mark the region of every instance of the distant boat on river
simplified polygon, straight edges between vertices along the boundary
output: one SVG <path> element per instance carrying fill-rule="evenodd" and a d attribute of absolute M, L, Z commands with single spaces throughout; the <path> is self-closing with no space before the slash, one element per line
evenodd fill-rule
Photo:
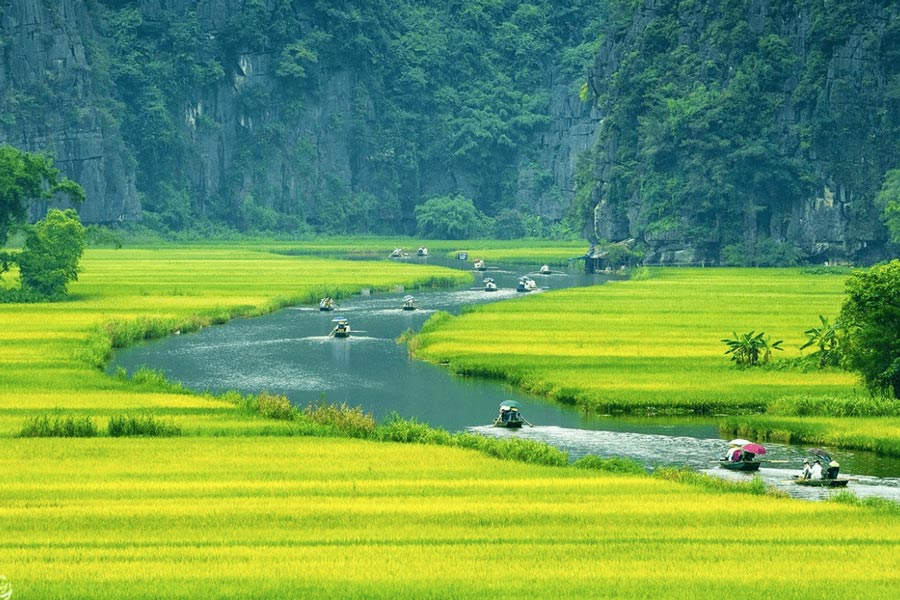
<path fill-rule="evenodd" d="M 501 403 L 498 415 L 493 422 L 493 426 L 497 427 L 512 428 L 520 428 L 525 424 L 531 425 L 521 414 L 519 410 L 520 407 L 518 402 L 510 400 Z"/>
<path fill-rule="evenodd" d="M 411 295 L 407 295 L 403 297 L 402 310 L 409 311 L 415 310 L 418 308 L 415 304 L 414 297 Z"/>
<path fill-rule="evenodd" d="M 476 259 L 473 264 L 473 269 L 478 271 L 482 271 L 486 270 L 485 262 L 481 259 Z"/>
<path fill-rule="evenodd" d="M 498 287 L 496 283 L 493 278 L 486 278 L 483 280 L 484 288 L 484 292 L 494 292 L 498 290 Z"/>
<path fill-rule="evenodd" d="M 347 319 L 342 317 L 337 317 L 331 321 L 335 323 L 335 325 L 330 334 L 331 337 L 335 337 L 344 338 L 349 337 L 351 332 L 349 323 Z"/>
<path fill-rule="evenodd" d="M 516 290 L 518 292 L 529 292 L 534 291 L 538 289 L 536 282 L 529 276 L 522 276 L 519 280 Z"/>
<path fill-rule="evenodd" d="M 320 311 L 331 311 L 336 308 L 336 304 L 331 297 L 325 297 L 320 300 L 319 305 Z"/>
<path fill-rule="evenodd" d="M 550 275 L 552 272 L 549 266 L 545 264 L 541 266 L 539 273 L 542 275 Z"/>
<path fill-rule="evenodd" d="M 428 250 L 425 246 L 420 246 L 417 251 L 417 256 L 421 257 L 425 257 L 428 256 Z"/>

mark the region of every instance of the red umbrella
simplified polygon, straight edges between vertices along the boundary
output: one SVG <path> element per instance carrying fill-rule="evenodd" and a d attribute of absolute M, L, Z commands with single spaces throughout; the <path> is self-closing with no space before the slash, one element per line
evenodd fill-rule
<path fill-rule="evenodd" d="M 755 454 L 759 455 L 763 455 L 766 453 L 766 449 L 762 446 L 758 444 L 754 443 L 750 443 L 742 446 L 742 450 Z"/>

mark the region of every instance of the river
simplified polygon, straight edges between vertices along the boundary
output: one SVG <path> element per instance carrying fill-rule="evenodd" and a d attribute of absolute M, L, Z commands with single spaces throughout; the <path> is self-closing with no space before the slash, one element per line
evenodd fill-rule
<path fill-rule="evenodd" d="M 405 312 L 401 307 L 405 290 L 374 294 L 363 289 L 361 294 L 341 300 L 336 311 L 323 313 L 317 306 L 296 306 L 254 319 L 238 319 L 197 332 L 144 343 L 117 352 L 108 369 L 112 372 L 121 366 L 131 372 L 143 366 L 162 371 L 168 378 L 196 391 L 257 393 L 263 391 L 285 395 L 298 407 L 323 399 L 332 403 L 359 406 L 379 419 L 394 413 L 452 431 L 468 430 L 491 436 L 517 436 L 544 442 L 567 451 L 573 459 L 586 454 L 632 458 L 651 468 L 659 466 L 683 466 L 721 477 L 740 479 L 748 476 L 719 469 L 716 460 L 726 449 L 715 418 L 645 418 L 598 416 L 522 393 L 496 382 L 454 376 L 444 368 L 408 358 L 406 347 L 395 340 L 407 329 L 417 330 L 436 310 L 458 313 L 464 305 L 515 300 L 527 295 L 516 291 L 517 278 L 527 273 L 539 284 L 536 293 L 569 287 L 603 284 L 609 277 L 584 273 L 579 262 L 566 269 L 557 268 L 548 276 L 523 267 L 488 264 L 487 272 L 477 272 L 474 286 L 447 290 L 412 291 L 419 309 Z M 900 500 L 900 460 L 875 456 L 867 452 L 832 450 L 842 464 L 842 474 L 854 477 L 849 488 L 860 497 L 875 495 Z M 830 492 L 820 488 L 802 488 L 789 482 L 809 448 L 767 443 L 767 461 L 759 474 L 768 484 L 801 498 L 821 498 Z M 500 402 L 513 399 L 521 403 L 523 415 L 535 426 L 512 431 L 489 426 Z M 348 318 L 354 333 L 348 338 L 334 338 L 329 335 L 336 317 Z M 415 257 L 410 260 L 471 270 L 471 261 Z M 495 292 L 484 292 L 482 278 L 492 277 L 500 288 Z"/>

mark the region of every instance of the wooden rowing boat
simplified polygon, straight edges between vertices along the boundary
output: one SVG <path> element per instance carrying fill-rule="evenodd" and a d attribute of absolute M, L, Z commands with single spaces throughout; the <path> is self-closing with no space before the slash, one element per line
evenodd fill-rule
<path fill-rule="evenodd" d="M 757 471 L 761 465 L 761 461 L 733 461 L 722 459 L 719 461 L 721 467 L 726 469 L 740 471 Z"/>
<path fill-rule="evenodd" d="M 843 478 L 829 479 L 825 478 L 821 479 L 807 479 L 794 475 L 793 482 L 798 485 L 818 487 L 846 487 L 849 481 L 849 478 Z"/>

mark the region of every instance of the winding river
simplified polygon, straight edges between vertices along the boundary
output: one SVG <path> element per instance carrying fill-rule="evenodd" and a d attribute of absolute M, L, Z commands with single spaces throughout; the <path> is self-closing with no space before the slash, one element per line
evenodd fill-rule
<path fill-rule="evenodd" d="M 714 418 L 623 418 L 589 415 L 574 407 L 559 405 L 498 383 L 454 376 L 441 367 L 408 358 L 406 347 L 395 340 L 407 329 L 417 330 L 436 310 L 458 313 L 464 305 L 513 300 L 524 295 L 516 291 L 517 278 L 526 273 L 538 282 L 537 294 L 547 290 L 601 284 L 608 278 L 584 273 L 576 262 L 571 268 L 541 275 L 526 268 L 489 264 L 486 272 L 476 274 L 474 287 L 413 292 L 418 310 L 401 310 L 404 289 L 379 294 L 363 293 L 340 301 L 336 312 L 323 312 L 312 306 L 293 307 L 252 319 L 239 319 L 194 333 L 149 342 L 117 352 L 108 370 L 124 367 L 130 372 L 144 366 L 164 372 L 166 377 L 196 391 L 257 393 L 263 391 L 286 395 L 297 406 L 320 400 L 362 407 L 379 419 L 394 413 L 452 431 L 470 430 L 488 436 L 517 436 L 544 442 L 568 451 L 572 459 L 587 454 L 633 458 L 651 468 L 664 465 L 683 466 L 718 476 L 740 480 L 748 475 L 720 470 L 716 461 L 726 448 Z M 900 500 L 900 460 L 875 456 L 867 452 L 834 450 L 842 465 L 842 474 L 853 478 L 848 489 L 861 497 L 873 495 Z M 826 488 L 803 488 L 790 483 L 808 448 L 767 443 L 767 461 L 758 473 L 767 483 L 797 497 L 816 499 L 829 494 Z M 513 431 L 489 427 L 501 400 L 518 400 L 524 415 L 535 426 Z M 329 337 L 335 316 L 348 318 L 354 333 L 348 338 Z M 406 259 L 470 270 L 472 262 L 431 257 Z M 484 292 L 481 280 L 491 276 L 500 288 L 495 292 Z"/>

